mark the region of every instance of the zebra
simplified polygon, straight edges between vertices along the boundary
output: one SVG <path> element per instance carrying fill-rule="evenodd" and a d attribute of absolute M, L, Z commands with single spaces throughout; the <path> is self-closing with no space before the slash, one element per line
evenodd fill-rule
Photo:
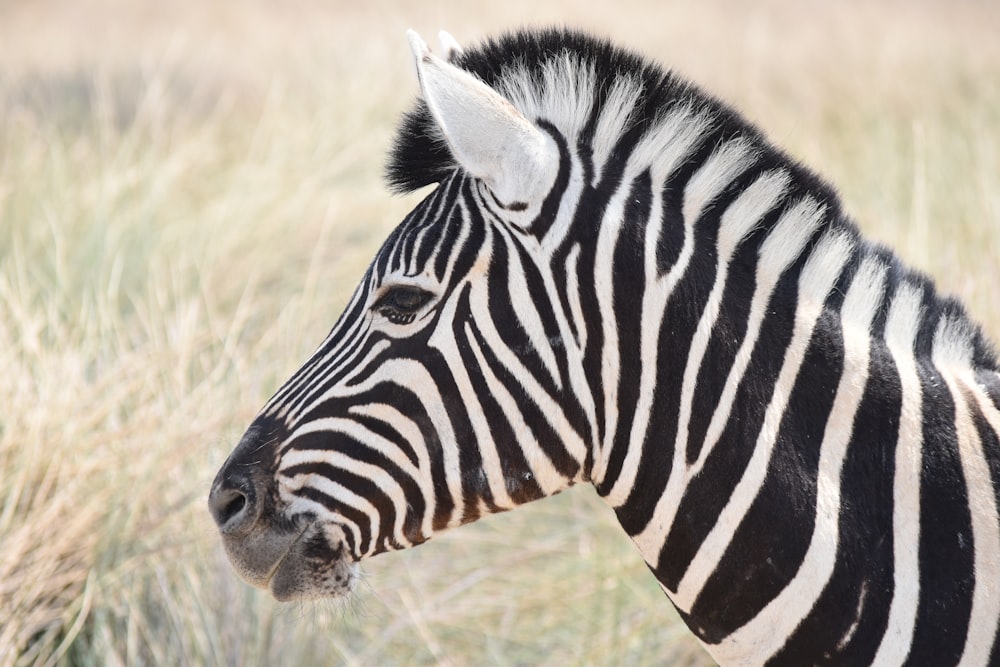
<path fill-rule="evenodd" d="M 657 63 L 585 33 L 560 28 L 511 32 L 464 50 L 444 33 L 442 57 L 409 32 L 422 97 L 401 121 L 385 173 L 399 193 L 435 186 L 384 242 L 337 323 L 304 365 L 265 404 L 215 478 L 208 502 L 230 560 L 242 578 L 283 600 L 341 596 L 353 589 L 362 558 L 418 545 L 443 531 L 589 481 L 610 507 L 685 623 L 719 664 L 1000 664 L 1000 366 L 990 343 L 956 300 L 940 295 L 930 279 L 862 237 L 829 184 L 775 147 L 737 112 Z"/>

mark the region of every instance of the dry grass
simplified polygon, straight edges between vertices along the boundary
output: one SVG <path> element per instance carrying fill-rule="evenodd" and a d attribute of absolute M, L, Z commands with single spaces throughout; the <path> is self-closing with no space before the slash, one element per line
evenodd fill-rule
<path fill-rule="evenodd" d="M 405 3 L 293 3 L 93 2 L 0 2 L 0 587 L 0 664 L 642 664 L 704 661 L 607 510 L 585 489 L 462 529 L 411 552 L 371 560 L 365 587 L 349 602 L 283 607 L 236 581 L 221 553 L 203 505 L 210 478 L 259 406 L 326 332 L 380 239 L 415 201 L 386 196 L 379 179 L 393 120 L 416 93 L 402 30 L 448 28 L 462 40 L 527 22 L 564 23 L 592 28 L 669 62 L 742 108 L 792 152 L 831 177 L 866 232 L 889 243 L 967 301 L 990 333 L 1000 334 L 1000 313 L 993 295 L 1000 275 L 1000 19 L 991 4 L 878 3 L 636 4 L 439 3 L 418 12 Z"/>

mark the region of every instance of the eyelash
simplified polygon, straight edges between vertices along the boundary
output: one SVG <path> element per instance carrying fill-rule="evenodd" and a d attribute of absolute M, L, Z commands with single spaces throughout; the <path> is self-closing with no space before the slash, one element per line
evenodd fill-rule
<path fill-rule="evenodd" d="M 389 287 L 377 300 L 371 308 L 395 324 L 408 324 L 416 318 L 417 312 L 433 297 L 432 293 L 419 287 L 407 286 Z"/>

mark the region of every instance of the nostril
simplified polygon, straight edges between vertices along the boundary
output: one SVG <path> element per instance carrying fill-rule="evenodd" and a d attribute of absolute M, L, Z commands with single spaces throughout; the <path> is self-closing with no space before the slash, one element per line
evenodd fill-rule
<path fill-rule="evenodd" d="M 224 524 L 242 511 L 246 505 L 246 497 L 241 493 L 237 492 L 222 508 L 219 518 L 220 523 Z"/>
<path fill-rule="evenodd" d="M 253 521 L 253 499 L 251 491 L 224 485 L 217 485 L 212 491 L 209 498 L 209 508 L 212 515 L 220 529 L 226 532 L 236 531 Z"/>

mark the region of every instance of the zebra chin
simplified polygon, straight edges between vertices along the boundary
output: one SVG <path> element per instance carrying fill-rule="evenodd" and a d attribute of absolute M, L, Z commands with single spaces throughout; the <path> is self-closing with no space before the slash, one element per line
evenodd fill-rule
<path fill-rule="evenodd" d="M 312 522 L 300 531 L 289 531 L 261 528 L 243 535 L 223 535 L 223 545 L 233 567 L 247 583 L 269 591 L 278 602 L 347 596 L 353 589 L 358 577 L 358 565 L 350 557 L 343 541 L 343 533 L 339 527 Z"/>
<path fill-rule="evenodd" d="M 267 587 L 277 601 L 292 601 L 346 596 L 352 591 L 358 578 L 358 565 L 347 557 L 347 552 L 341 537 L 336 537 L 332 541 L 329 532 L 337 533 L 340 529 L 335 527 L 325 530 L 313 523 L 291 546 L 272 573 Z"/>

